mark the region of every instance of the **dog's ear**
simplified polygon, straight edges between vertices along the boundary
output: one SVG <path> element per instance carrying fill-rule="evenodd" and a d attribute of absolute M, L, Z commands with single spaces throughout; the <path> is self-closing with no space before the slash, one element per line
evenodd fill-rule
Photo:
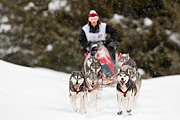
<path fill-rule="evenodd" d="M 122 72 L 122 69 L 120 67 L 120 72 Z"/>
<path fill-rule="evenodd" d="M 122 55 L 122 53 L 119 53 L 119 57 L 123 56 Z"/>
<path fill-rule="evenodd" d="M 76 73 L 77 75 L 77 71 L 73 71 L 72 74 L 73 77 Z"/>
<path fill-rule="evenodd" d="M 100 63 L 101 63 L 99 58 L 98 61 Z"/>
<path fill-rule="evenodd" d="M 75 72 L 74 70 L 71 74 L 69 81 L 70 80 L 72 80 L 70 79 L 74 76 Z"/>
<path fill-rule="evenodd" d="M 82 71 L 79 72 L 83 75 L 84 75 L 84 72 Z"/>
<path fill-rule="evenodd" d="M 126 69 L 126 71 L 129 75 L 130 72 L 129 69 Z"/>
<path fill-rule="evenodd" d="M 129 61 L 130 58 L 129 53 L 127 53 L 127 58 Z"/>
<path fill-rule="evenodd" d="M 84 79 L 85 79 L 85 72 L 83 71 L 81 71 L 81 74 Z"/>
<path fill-rule="evenodd" d="M 137 70 L 136 72 L 136 68 L 133 68 L 133 73 L 135 73 L 136 75 Z"/>

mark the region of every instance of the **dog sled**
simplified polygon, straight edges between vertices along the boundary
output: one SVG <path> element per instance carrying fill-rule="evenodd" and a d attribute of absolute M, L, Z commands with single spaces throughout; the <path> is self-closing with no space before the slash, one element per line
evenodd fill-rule
<path fill-rule="evenodd" d="M 113 53 L 110 53 L 106 47 L 105 48 L 106 42 L 105 40 L 101 40 L 103 41 L 90 42 L 89 45 L 89 50 L 86 54 L 85 56 L 84 67 L 85 69 L 86 65 L 87 59 L 91 57 L 92 56 L 93 56 L 98 60 L 100 61 L 102 68 L 102 75 L 103 73 L 102 78 L 102 85 L 107 86 L 112 85 L 116 82 L 117 76 L 116 77 L 117 71 L 117 63 L 119 56 L 119 54 L 116 49 L 115 51 L 114 49 Z M 85 72 L 86 74 L 86 69 Z"/>

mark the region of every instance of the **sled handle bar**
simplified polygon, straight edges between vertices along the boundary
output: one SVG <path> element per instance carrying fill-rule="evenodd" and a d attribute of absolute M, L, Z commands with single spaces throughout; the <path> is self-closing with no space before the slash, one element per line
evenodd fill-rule
<path fill-rule="evenodd" d="M 111 41 L 104 40 L 100 40 L 98 41 L 92 41 L 88 42 L 88 45 L 91 45 L 93 43 L 98 43 L 103 42 L 101 43 L 105 44 L 109 42 Z M 115 42 L 117 46 L 119 46 L 119 42 L 117 41 L 113 41 L 111 42 Z"/>
<path fill-rule="evenodd" d="M 88 42 L 89 46 L 91 43 L 98 43 L 102 42 L 104 44 L 108 41 L 105 40 L 101 40 L 97 41 L 92 41 Z"/>

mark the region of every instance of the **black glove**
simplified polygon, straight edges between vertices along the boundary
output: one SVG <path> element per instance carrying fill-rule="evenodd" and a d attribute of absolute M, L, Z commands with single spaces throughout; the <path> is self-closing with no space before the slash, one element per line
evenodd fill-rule
<path fill-rule="evenodd" d="M 108 39 L 110 40 L 106 40 L 106 44 L 110 44 L 108 43 L 115 41 L 112 39 Z"/>
<path fill-rule="evenodd" d="M 88 42 L 83 44 L 83 48 L 85 48 L 89 46 L 89 43 Z"/>
<path fill-rule="evenodd" d="M 84 43 L 83 46 L 83 50 L 85 54 L 87 51 L 87 49 L 86 49 L 89 45 L 88 41 L 87 43 Z"/>
<path fill-rule="evenodd" d="M 112 41 L 108 43 L 107 46 L 113 49 L 113 50 L 117 50 L 118 44 L 118 42 Z"/>

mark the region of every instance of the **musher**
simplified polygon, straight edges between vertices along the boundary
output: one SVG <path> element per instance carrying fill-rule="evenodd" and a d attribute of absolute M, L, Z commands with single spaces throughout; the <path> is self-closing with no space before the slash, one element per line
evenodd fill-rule
<path fill-rule="evenodd" d="M 85 53 L 89 52 L 89 42 L 93 42 L 97 41 L 106 40 L 106 45 L 106 46 L 108 49 L 111 55 L 114 57 L 113 54 L 114 53 L 113 51 L 117 49 L 117 44 L 118 43 L 114 42 L 116 38 L 117 34 L 117 30 L 109 25 L 100 21 L 99 18 L 99 17 L 95 10 L 91 10 L 89 15 L 88 16 L 88 23 L 82 27 L 82 30 L 80 34 L 79 41 L 83 47 L 84 54 Z M 110 34 L 110 39 L 107 40 L 106 39 L 106 34 Z"/>

